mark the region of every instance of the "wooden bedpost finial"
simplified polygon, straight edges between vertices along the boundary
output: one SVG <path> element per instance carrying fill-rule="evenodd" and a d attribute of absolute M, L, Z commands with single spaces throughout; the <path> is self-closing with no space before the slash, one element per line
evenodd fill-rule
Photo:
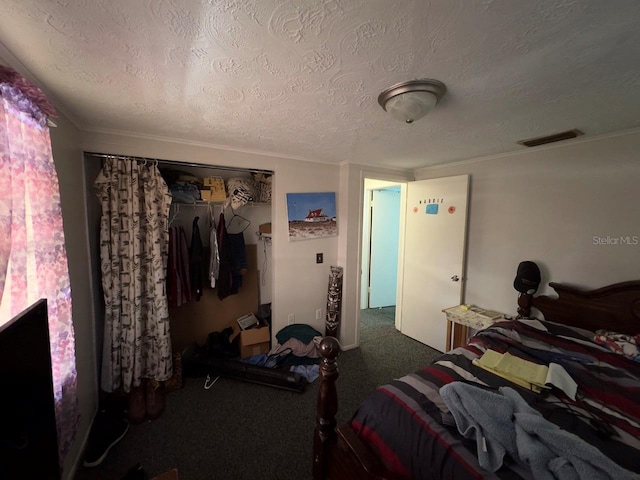
<path fill-rule="evenodd" d="M 319 347 L 320 352 L 323 358 L 320 365 L 321 382 L 319 387 L 317 401 L 316 424 L 314 435 L 314 451 L 313 466 L 314 480 L 325 479 L 324 460 L 329 448 L 329 444 L 336 441 L 336 416 L 338 405 L 337 392 L 335 382 L 339 375 L 336 359 L 341 351 L 340 343 L 335 337 L 327 336 L 321 340 Z"/>
<path fill-rule="evenodd" d="M 325 359 L 330 363 L 334 363 L 337 357 L 341 351 L 341 347 L 339 341 L 334 337 L 327 336 L 322 339 L 319 346 L 319 349 L 322 356 Z"/>

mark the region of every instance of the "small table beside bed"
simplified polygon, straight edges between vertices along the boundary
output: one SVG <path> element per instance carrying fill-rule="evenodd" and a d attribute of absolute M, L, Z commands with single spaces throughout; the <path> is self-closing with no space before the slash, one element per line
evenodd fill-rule
<path fill-rule="evenodd" d="M 336 425 L 339 342 L 328 336 L 321 343 L 322 360 L 313 456 L 313 479 L 486 479 L 605 478 L 640 479 L 640 354 L 636 358 L 640 329 L 640 281 L 631 281 L 588 291 L 550 282 L 559 297 L 521 295 L 518 300 L 520 318 L 497 322 L 473 336 L 466 345 L 447 352 L 423 368 L 380 387 L 364 400 L 347 425 Z M 541 365 L 560 365 L 577 385 L 577 392 L 569 393 L 555 387 L 531 390 L 479 367 L 478 360 L 489 350 Z M 543 314 L 545 320 L 529 320 L 533 307 Z"/>

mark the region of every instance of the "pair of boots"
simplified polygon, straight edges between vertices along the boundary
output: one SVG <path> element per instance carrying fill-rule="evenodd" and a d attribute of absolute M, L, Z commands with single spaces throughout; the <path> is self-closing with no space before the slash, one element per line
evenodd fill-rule
<path fill-rule="evenodd" d="M 129 422 L 133 424 L 139 424 L 146 420 L 153 420 L 159 417 L 164 410 L 165 404 L 163 389 L 160 382 L 150 379 L 143 379 L 141 385 L 137 387 L 132 387 L 129 393 L 129 401 L 128 414 Z"/>

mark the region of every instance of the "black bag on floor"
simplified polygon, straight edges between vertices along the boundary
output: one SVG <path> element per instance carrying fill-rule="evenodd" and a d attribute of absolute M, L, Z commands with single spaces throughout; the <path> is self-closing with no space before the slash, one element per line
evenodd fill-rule
<path fill-rule="evenodd" d="M 205 347 L 205 353 L 208 358 L 233 358 L 239 356 L 239 350 L 237 342 L 232 342 L 231 337 L 233 330 L 230 326 L 219 332 L 212 332 L 208 335 Z"/>

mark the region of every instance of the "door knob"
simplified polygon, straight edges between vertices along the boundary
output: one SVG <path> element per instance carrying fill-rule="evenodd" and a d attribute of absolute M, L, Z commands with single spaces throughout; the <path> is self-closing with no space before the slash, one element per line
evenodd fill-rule
<path fill-rule="evenodd" d="M 458 275 L 453 275 L 451 278 L 452 281 L 454 282 L 458 282 L 460 279 Z"/>

